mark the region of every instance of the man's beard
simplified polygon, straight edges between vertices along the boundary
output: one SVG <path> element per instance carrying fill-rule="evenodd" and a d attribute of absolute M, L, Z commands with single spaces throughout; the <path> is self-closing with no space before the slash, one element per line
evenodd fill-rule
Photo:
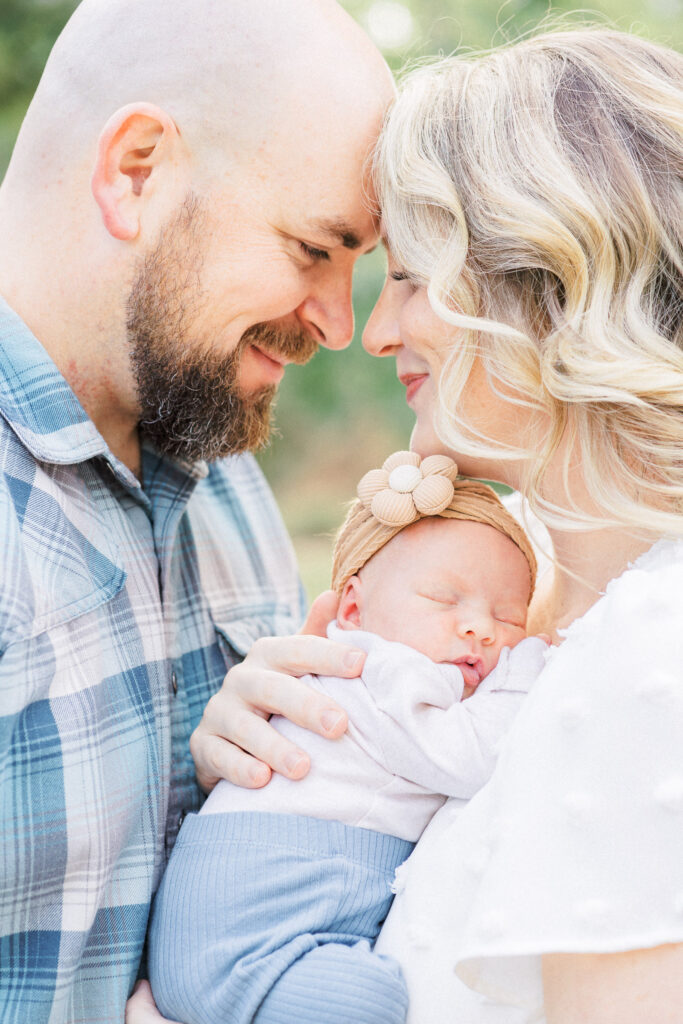
<path fill-rule="evenodd" d="M 212 350 L 213 339 L 192 337 L 192 324 L 202 302 L 201 277 L 202 255 L 199 237 L 207 216 L 196 197 L 190 195 L 172 221 L 166 226 L 155 249 L 144 258 L 133 283 L 127 306 L 127 327 L 140 411 L 140 431 L 160 452 L 190 462 L 215 459 L 264 446 L 270 435 L 275 386 L 267 386 L 247 394 L 240 389 L 238 379 L 241 356 L 251 344 L 272 355 L 303 365 L 317 352 L 317 343 L 304 329 L 286 329 L 276 323 L 258 323 L 245 332 L 232 352 L 222 353 Z"/>

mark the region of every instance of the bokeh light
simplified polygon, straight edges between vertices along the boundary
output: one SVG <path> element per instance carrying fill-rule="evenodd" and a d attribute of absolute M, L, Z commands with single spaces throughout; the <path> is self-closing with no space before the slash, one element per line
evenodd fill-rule
<path fill-rule="evenodd" d="M 367 30 L 379 48 L 385 52 L 395 52 L 407 46 L 412 41 L 415 31 L 415 23 L 412 13 L 406 5 L 395 0 L 375 0 L 368 9 L 365 18 Z"/>

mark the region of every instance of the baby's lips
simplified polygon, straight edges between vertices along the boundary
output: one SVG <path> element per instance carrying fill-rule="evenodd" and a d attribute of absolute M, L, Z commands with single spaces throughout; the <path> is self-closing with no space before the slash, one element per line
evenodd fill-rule
<path fill-rule="evenodd" d="M 481 663 L 477 660 L 475 664 L 471 664 L 465 659 L 460 659 L 454 663 L 461 671 L 466 685 L 471 688 L 476 688 L 480 683 L 482 676 L 482 668 Z"/>

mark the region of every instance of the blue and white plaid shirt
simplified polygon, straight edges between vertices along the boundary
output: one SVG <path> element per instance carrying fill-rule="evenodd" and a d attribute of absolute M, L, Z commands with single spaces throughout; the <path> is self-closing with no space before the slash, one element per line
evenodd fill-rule
<path fill-rule="evenodd" d="M 293 553 L 272 496 L 251 457 L 237 457 L 212 466 L 182 466 L 150 451 L 143 451 L 143 486 L 110 451 L 52 361 L 21 320 L 0 300 L 0 1017 L 4 1024 L 120 1023 L 141 958 L 150 902 L 184 814 L 202 803 L 187 742 L 210 696 L 219 688 L 226 671 L 260 635 L 292 632 L 305 611 Z"/>

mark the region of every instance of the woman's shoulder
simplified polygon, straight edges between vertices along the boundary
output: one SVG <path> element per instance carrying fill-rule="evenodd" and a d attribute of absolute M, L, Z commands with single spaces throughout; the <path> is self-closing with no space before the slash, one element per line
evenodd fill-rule
<path fill-rule="evenodd" d="M 512 728 L 500 758 L 496 775 L 513 786 L 521 778 L 534 783 L 535 799 L 570 807 L 575 803 L 604 801 L 613 807 L 633 800 L 634 794 L 657 776 L 663 786 L 668 778 L 676 778 L 676 792 L 683 790 L 678 757 L 683 741 L 683 542 L 663 542 L 654 546 L 608 586 L 602 598 L 586 614 L 567 629 L 563 644 L 550 650 L 545 667 Z M 630 816 L 622 806 L 622 821 Z M 642 807 L 648 802 L 643 790 Z"/>
<path fill-rule="evenodd" d="M 591 648 L 616 652 L 614 645 L 618 645 L 623 654 L 628 651 L 653 666 L 659 661 L 677 663 L 676 656 L 683 619 L 683 540 L 661 540 L 643 554 L 620 575 L 609 583 L 604 593 L 589 611 L 560 633 L 564 641 L 557 651 L 560 663 L 571 664 L 574 656 L 584 655 Z M 664 642 L 655 646 L 655 635 Z M 649 639 L 643 649 L 643 639 Z"/>
<path fill-rule="evenodd" d="M 518 990 L 526 956 L 535 981 L 527 986 L 540 1000 L 540 952 L 616 952 L 683 940 L 680 894 L 683 890 L 683 863 L 678 852 L 683 818 L 683 775 L 679 758 L 683 743 L 683 629 L 683 543 L 661 541 L 611 584 L 590 611 L 567 630 L 565 642 L 554 650 L 508 734 L 477 823 L 474 799 L 462 821 L 473 820 L 491 853 L 481 873 L 475 903 L 462 941 L 460 975 L 474 987 L 499 997 L 512 977 L 512 991 Z M 508 956 L 518 958 L 510 969 Z"/>
<path fill-rule="evenodd" d="M 567 630 L 565 642 L 551 652 L 545 668 L 526 699 L 504 743 L 492 779 L 466 807 L 448 803 L 430 824 L 402 874 L 394 917 L 405 927 L 409 978 L 419 969 L 431 977 L 419 952 L 429 936 L 467 985 L 487 998 L 502 1020 L 515 1020 L 510 1004 L 527 1009 L 522 1019 L 542 1019 L 541 954 L 563 952 L 617 952 L 683 941 L 683 860 L 679 854 L 683 806 L 683 775 L 679 758 L 683 743 L 683 632 L 680 627 L 683 604 L 683 543 L 659 542 L 610 585 L 591 611 Z M 463 1020 L 489 1019 L 463 1001 Z M 467 999 L 457 987 L 451 987 L 448 998 Z M 428 996 L 417 986 L 417 998 L 428 1005 Z M 459 865 L 459 882 L 453 884 L 453 864 Z"/>

